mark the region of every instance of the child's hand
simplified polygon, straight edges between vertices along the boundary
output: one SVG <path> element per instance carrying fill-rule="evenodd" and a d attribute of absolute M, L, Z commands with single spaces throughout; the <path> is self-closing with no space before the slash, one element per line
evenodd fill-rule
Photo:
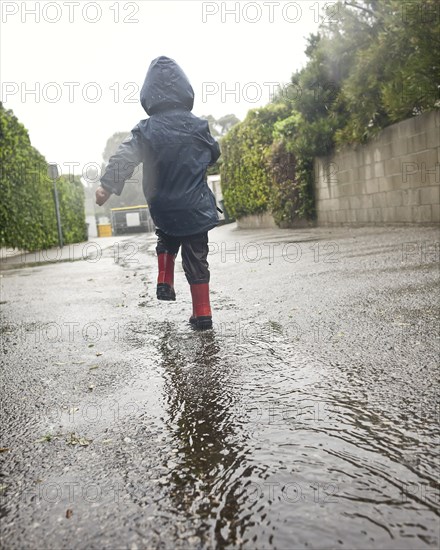
<path fill-rule="evenodd" d="M 101 186 L 100 185 L 97 189 L 95 194 L 96 198 L 96 203 L 98 206 L 102 206 L 109 198 L 111 195 L 111 193 Z"/>

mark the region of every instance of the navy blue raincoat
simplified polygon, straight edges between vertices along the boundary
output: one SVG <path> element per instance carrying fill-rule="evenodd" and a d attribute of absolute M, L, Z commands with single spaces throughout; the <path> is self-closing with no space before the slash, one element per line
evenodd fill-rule
<path fill-rule="evenodd" d="M 101 179 L 102 188 L 120 196 L 126 181 L 132 176 L 137 165 L 143 162 L 143 190 L 155 225 L 165 233 L 174 236 L 188 236 L 208 231 L 217 225 L 218 221 L 215 199 L 206 182 L 206 171 L 208 166 L 216 161 L 220 155 L 219 145 L 210 134 L 208 122 L 192 114 L 194 93 L 187 77 L 175 61 L 162 55 L 151 62 L 140 94 L 141 104 L 150 117 L 139 122 L 111 158 Z"/>

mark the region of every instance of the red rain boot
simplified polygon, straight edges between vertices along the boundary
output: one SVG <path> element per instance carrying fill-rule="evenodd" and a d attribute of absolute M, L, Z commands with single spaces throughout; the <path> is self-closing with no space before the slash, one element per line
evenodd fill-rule
<path fill-rule="evenodd" d="M 164 253 L 158 254 L 158 268 L 157 291 L 157 300 L 175 301 L 176 297 L 174 289 L 174 269 L 175 255 Z"/>
<path fill-rule="evenodd" d="M 196 284 L 190 285 L 193 305 L 193 314 L 189 320 L 193 327 L 200 330 L 212 329 L 212 316 L 209 297 L 209 283 L 204 283 L 202 284 Z"/>

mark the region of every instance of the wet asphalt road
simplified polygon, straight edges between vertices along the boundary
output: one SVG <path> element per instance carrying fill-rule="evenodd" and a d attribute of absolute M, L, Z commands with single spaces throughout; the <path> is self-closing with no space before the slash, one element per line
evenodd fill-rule
<path fill-rule="evenodd" d="M 178 258 L 175 304 L 155 300 L 154 235 L 111 238 L 65 248 L 57 260 L 52 252 L 8 259 L 3 265 L 1 283 L 3 351 L 1 433 L 1 547 L 7 549 L 142 549 L 146 548 L 347 549 L 417 549 L 439 547 L 439 417 L 438 388 L 439 330 L 439 234 L 437 228 L 383 228 L 237 231 L 233 224 L 212 231 L 210 260 L 214 331 L 193 332 L 187 321 L 191 310 L 189 289 Z"/>

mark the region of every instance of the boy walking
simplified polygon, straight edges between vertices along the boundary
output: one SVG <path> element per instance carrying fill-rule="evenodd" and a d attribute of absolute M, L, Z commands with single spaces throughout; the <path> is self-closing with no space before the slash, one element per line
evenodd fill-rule
<path fill-rule="evenodd" d="M 112 193 L 120 195 L 126 182 L 132 175 L 136 166 L 143 162 L 143 189 L 151 216 L 156 226 L 158 267 L 157 296 L 159 300 L 175 300 L 174 281 L 174 262 L 180 246 L 182 250 L 182 265 L 191 290 L 193 309 L 190 321 L 194 328 L 202 330 L 212 328 L 212 316 L 209 297 L 208 240 L 207 232 L 218 224 L 218 215 L 214 196 L 206 182 L 206 169 L 220 157 L 219 145 L 210 134 L 208 122 L 191 114 L 194 100 L 194 93 L 187 77 L 175 61 L 162 55 L 151 62 L 140 94 L 141 104 L 150 117 L 139 122 L 111 158 L 96 193 L 96 201 L 101 207 Z"/>

